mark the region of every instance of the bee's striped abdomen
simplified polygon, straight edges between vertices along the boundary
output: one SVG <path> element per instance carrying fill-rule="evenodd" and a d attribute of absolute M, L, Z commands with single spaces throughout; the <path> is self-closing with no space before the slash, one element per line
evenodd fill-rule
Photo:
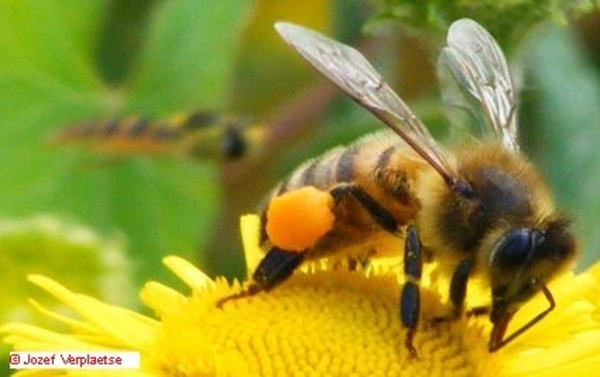
<path fill-rule="evenodd" d="M 286 192 L 307 186 L 313 186 L 319 189 L 326 190 L 335 184 L 339 183 L 337 169 L 338 163 L 346 148 L 338 147 L 319 157 L 308 161 L 301 165 L 279 184 L 274 191 L 272 196 L 277 196 Z"/>
<path fill-rule="evenodd" d="M 396 182 L 390 182 L 389 165 L 394 162 L 395 154 L 405 153 L 407 149 L 398 145 L 397 139 L 390 139 L 385 132 L 366 136 L 346 147 L 338 147 L 333 149 L 321 156 L 308 161 L 301 165 L 279 184 L 272 193 L 272 197 L 306 186 L 313 186 L 322 190 L 329 190 L 337 185 L 355 183 L 367 182 L 373 180 L 376 185 L 380 183 L 385 186 Z M 395 179 L 408 179 L 404 177 Z M 400 171 L 396 168 L 395 173 Z"/>

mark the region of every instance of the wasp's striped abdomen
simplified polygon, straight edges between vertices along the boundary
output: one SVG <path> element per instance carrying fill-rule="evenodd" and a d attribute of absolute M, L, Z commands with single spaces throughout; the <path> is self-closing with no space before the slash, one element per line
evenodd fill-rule
<path fill-rule="evenodd" d="M 154 153 L 165 152 L 173 142 L 181 137 L 181 131 L 159 123 L 154 123 L 143 117 L 134 117 L 130 118 L 113 120 L 105 123 L 82 123 L 62 130 L 53 136 L 52 142 L 59 144 L 77 144 L 86 145 L 99 152 L 119 154 Z"/>
<path fill-rule="evenodd" d="M 233 160 L 246 156 L 253 147 L 262 141 L 264 132 L 260 127 L 240 118 L 222 116 L 214 112 L 201 111 L 178 116 L 165 120 L 153 120 L 143 117 L 133 117 L 116 119 L 108 122 L 89 122 L 75 125 L 61 130 L 52 137 L 52 143 L 64 145 L 84 145 L 97 152 L 116 155 L 155 154 L 175 154 L 184 155 L 198 159 Z"/>

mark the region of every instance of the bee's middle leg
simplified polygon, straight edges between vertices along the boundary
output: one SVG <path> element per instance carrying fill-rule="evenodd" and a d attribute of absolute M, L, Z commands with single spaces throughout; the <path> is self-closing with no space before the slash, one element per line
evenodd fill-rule
<path fill-rule="evenodd" d="M 297 267 L 301 264 L 304 259 L 304 253 L 296 251 L 288 251 L 274 246 L 263 258 L 260 262 L 252 276 L 253 280 L 249 286 L 239 293 L 225 297 L 217 301 L 216 306 L 220 308 L 228 301 L 251 296 L 263 291 L 267 291 L 273 288 L 291 276 Z"/>
<path fill-rule="evenodd" d="M 413 340 L 418 326 L 420 311 L 420 296 L 419 285 L 422 273 L 423 255 L 423 249 L 418 235 L 418 231 L 416 227 L 411 225 L 407 229 L 406 234 L 404 254 L 404 266 L 405 282 L 402 288 L 400 299 L 400 315 L 402 323 L 407 330 L 405 345 L 408 350 L 411 357 L 417 357 L 417 352 L 413 344 Z"/>
<path fill-rule="evenodd" d="M 411 357 L 417 357 L 417 352 L 413 344 L 413 339 L 416 333 L 419 320 L 420 310 L 420 293 L 419 286 L 422 273 L 422 266 L 425 252 L 420 242 L 416 226 L 409 226 L 406 231 L 404 255 L 404 272 L 406 279 L 405 283 L 402 288 L 400 299 L 400 318 L 402 323 L 407 330 L 405 345 L 408 350 Z M 356 199 L 362 206 L 383 229 L 393 234 L 398 234 L 400 230 L 398 222 L 394 216 L 359 186 L 355 185 L 343 185 L 335 188 L 330 191 L 336 202 L 342 201 L 344 197 L 350 196 Z"/>

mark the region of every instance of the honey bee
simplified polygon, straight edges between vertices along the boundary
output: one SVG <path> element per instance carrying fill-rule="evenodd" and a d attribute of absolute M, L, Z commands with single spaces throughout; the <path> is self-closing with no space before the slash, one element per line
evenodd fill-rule
<path fill-rule="evenodd" d="M 466 313 L 465 300 L 469 281 L 477 279 L 486 283 L 492 296 L 488 307 L 474 309 L 474 314 L 489 314 L 492 327 L 488 345 L 489 352 L 497 351 L 542 319 L 556 306 L 547 284 L 559 272 L 569 267 L 576 255 L 576 243 L 568 220 L 556 211 L 548 188 L 533 164 L 520 152 L 518 143 L 515 92 L 504 55 L 491 35 L 475 21 L 463 19 L 452 23 L 438 63 L 439 69 L 451 79 L 454 104 L 480 114 L 488 133 L 474 144 L 450 153 L 439 146 L 422 123 L 358 51 L 307 28 L 287 23 L 276 23 L 275 28 L 285 41 L 322 74 L 389 127 L 392 132 L 367 136 L 344 148 L 338 148 L 299 167 L 272 192 L 262 210 L 262 245 L 266 254 L 253 273 L 250 285 L 239 294 L 223 298 L 218 304 L 272 289 L 291 275 L 302 262 L 328 257 L 363 261 L 396 252 L 404 243 L 404 274 L 407 279 L 400 292 L 400 319 L 407 332 L 405 344 L 411 355 L 417 355 L 413 340 L 418 327 L 420 312 L 419 284 L 423 262 L 434 259 L 450 282 L 449 299 L 455 318 Z M 508 323 L 521 306 L 541 291 L 549 306 L 523 326 L 507 336 Z M 311 212 L 322 218 L 323 208 L 331 213 L 331 219 L 323 222 L 322 229 L 313 232 Z M 281 212 L 280 200 L 300 201 L 293 211 L 284 206 Z M 299 233 L 300 243 L 285 238 L 291 233 Z M 295 199 L 304 191 L 309 199 Z M 326 200 L 311 201 L 322 195 Z"/>
<path fill-rule="evenodd" d="M 139 117 L 119 118 L 106 122 L 90 122 L 74 125 L 61 130 L 51 137 L 51 143 L 62 145 L 84 145 L 95 151 L 107 154 L 123 156 L 145 154 L 177 154 L 199 159 L 211 159 L 223 161 L 231 161 L 249 155 L 253 147 L 261 142 L 264 133 L 264 129 L 246 119 L 220 115 L 214 112 L 198 111 L 190 114 L 180 115 L 162 121 Z"/>

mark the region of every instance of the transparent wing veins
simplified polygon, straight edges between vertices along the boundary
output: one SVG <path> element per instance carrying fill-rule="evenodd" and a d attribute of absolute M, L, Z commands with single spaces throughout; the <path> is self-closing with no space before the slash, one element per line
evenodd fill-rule
<path fill-rule="evenodd" d="M 458 89 L 463 98 L 453 99 L 458 101 L 459 106 L 469 109 L 473 100 L 479 108 L 494 136 L 509 150 L 518 151 L 519 147 L 517 139 L 518 127 L 516 115 L 516 107 L 515 94 L 509 69 L 503 53 L 491 35 L 482 27 L 474 21 L 467 19 L 463 19 L 453 23 L 449 30 L 447 38 L 447 45 L 442 51 L 439 62 L 440 71 L 447 70 L 454 80 Z"/>
<path fill-rule="evenodd" d="M 448 184 L 454 186 L 458 179 L 456 174 L 441 150 L 427 129 L 401 98 L 394 92 L 362 54 L 355 49 L 327 37 L 317 32 L 297 25 L 279 22 L 274 26 L 284 40 L 291 46 L 315 68 L 352 98 L 376 116 L 395 132 L 436 170 Z"/>

